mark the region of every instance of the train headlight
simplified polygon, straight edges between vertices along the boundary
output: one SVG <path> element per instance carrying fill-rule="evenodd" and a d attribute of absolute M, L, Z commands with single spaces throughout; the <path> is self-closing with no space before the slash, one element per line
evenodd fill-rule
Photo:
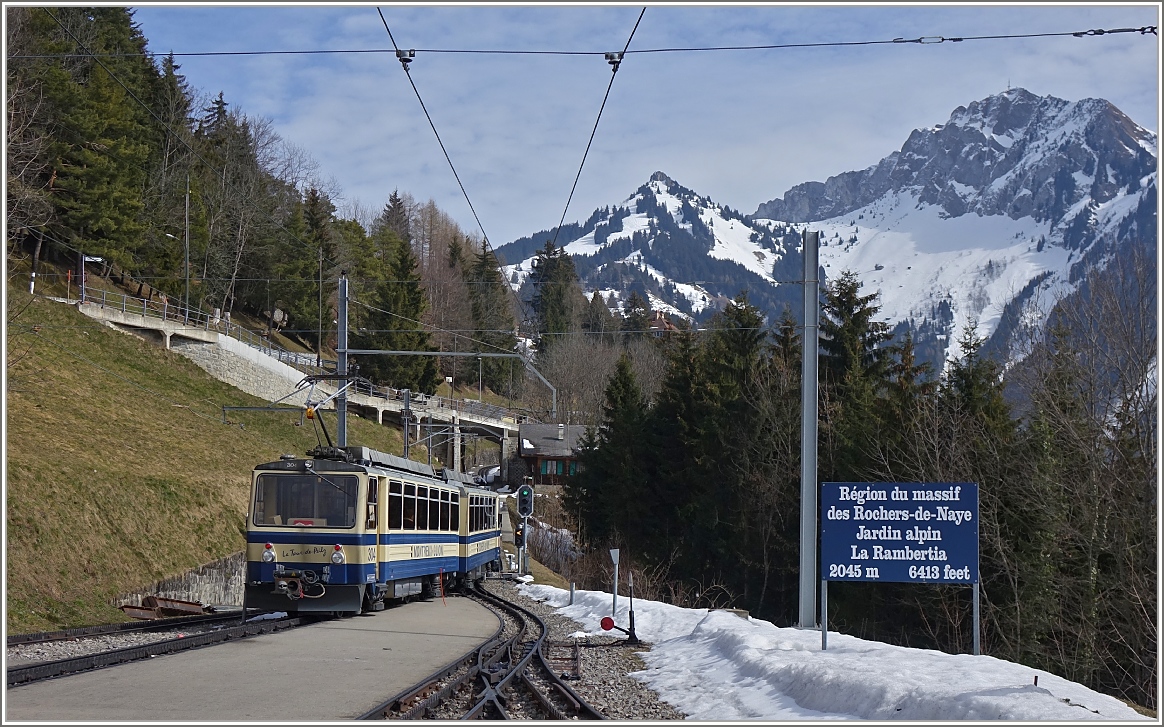
<path fill-rule="evenodd" d="M 338 544 L 334 546 L 334 551 L 331 557 L 332 564 L 344 564 L 346 560 L 343 552 L 342 545 Z"/>
<path fill-rule="evenodd" d="M 269 563 L 274 562 L 276 558 L 273 548 L 272 543 L 265 543 L 265 549 L 262 554 L 261 558 L 262 562 Z"/>

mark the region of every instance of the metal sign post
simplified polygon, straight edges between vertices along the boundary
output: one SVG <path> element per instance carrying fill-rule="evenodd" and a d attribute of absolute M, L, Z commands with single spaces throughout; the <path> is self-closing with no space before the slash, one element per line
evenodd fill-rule
<path fill-rule="evenodd" d="M 817 516 L 817 489 L 818 379 L 817 360 L 819 319 L 818 272 L 819 232 L 810 232 L 806 230 L 803 234 L 804 282 L 804 323 L 802 369 L 802 425 L 800 557 L 799 594 L 799 627 L 812 628 L 815 614 L 818 521 Z"/>
<path fill-rule="evenodd" d="M 612 612 L 612 616 L 616 616 L 617 610 L 618 571 L 619 561 L 619 549 L 610 549 L 610 554 L 614 565 L 613 586 L 612 590 L 613 594 Z"/>
<path fill-rule="evenodd" d="M 528 517 L 523 517 L 522 521 L 523 537 L 523 542 L 521 550 L 522 568 L 522 575 L 529 575 L 529 549 L 528 542 L 529 536 L 528 521 Z"/>
<path fill-rule="evenodd" d="M 820 622 L 822 642 L 822 651 L 827 649 L 827 588 L 828 580 L 821 580 Z"/>
<path fill-rule="evenodd" d="M 628 583 L 630 591 L 629 627 L 628 643 L 632 644 L 636 644 L 640 643 L 635 632 L 633 604 L 633 571 L 628 571 Z"/>

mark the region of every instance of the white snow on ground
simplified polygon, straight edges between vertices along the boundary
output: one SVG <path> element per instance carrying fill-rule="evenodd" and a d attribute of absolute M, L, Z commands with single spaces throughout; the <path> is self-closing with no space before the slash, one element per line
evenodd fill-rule
<path fill-rule="evenodd" d="M 930 650 L 894 646 L 829 632 L 827 650 L 822 650 L 820 631 L 776 627 L 772 623 L 727 612 L 685 608 L 637 598 L 633 603 L 636 636 L 652 644 L 651 651 L 641 654 L 648 668 L 634 675 L 693 720 L 732 722 L 743 720 L 840 720 L 1037 720 L 1059 722 L 1093 720 L 1150 721 L 1117 699 L 1048 673 L 989 656 L 956 655 Z M 568 590 L 525 583 L 519 589 L 582 624 L 586 634 L 620 634 L 601 630 L 600 619 L 611 614 L 613 596 L 608 592 L 576 590 L 572 606 Z M 629 624 L 630 599 L 618 596 L 616 623 L 626 629 Z"/>

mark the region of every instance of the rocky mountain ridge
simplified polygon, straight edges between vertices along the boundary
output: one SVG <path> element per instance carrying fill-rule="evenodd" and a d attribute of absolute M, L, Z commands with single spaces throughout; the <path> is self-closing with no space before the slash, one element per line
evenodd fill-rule
<path fill-rule="evenodd" d="M 1157 231 L 1157 138 L 1101 98 L 1070 102 L 1016 88 L 955 109 L 945 123 L 913 131 L 901 148 L 871 167 L 796 186 L 747 215 L 700 195 L 658 171 L 631 196 L 557 232 L 557 244 L 571 254 L 588 295 L 597 289 L 614 306 L 635 289 L 656 309 L 701 323 L 742 290 L 773 320 L 787 310 L 799 318 L 801 306 L 801 234 L 806 228 L 821 232 L 821 282 L 850 269 L 862 280 L 864 293 L 879 291 L 882 319 L 902 331 L 910 327 L 935 365 L 958 353 L 953 345 L 966 325 L 975 324 L 1001 353 L 1019 320 L 1046 317 L 1051 304 L 1076 290 L 1091 270 L 1103 268 L 1130 246 L 1155 246 Z M 509 281 L 522 294 L 536 251 L 555 235 L 550 229 L 499 248 Z"/>

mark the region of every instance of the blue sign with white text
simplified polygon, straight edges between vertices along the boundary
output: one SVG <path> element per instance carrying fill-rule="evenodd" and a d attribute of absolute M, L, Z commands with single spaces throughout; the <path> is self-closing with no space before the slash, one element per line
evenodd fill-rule
<path fill-rule="evenodd" d="M 875 581 L 966 584 L 977 583 L 979 578 L 979 520 L 977 483 L 821 483 L 820 500 L 820 579 L 832 581 Z"/>

